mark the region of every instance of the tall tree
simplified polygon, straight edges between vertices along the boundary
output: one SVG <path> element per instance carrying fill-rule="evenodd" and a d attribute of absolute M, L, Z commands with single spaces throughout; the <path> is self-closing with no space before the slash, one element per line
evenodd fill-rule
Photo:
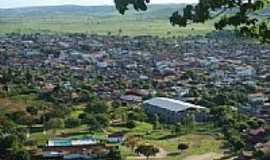
<path fill-rule="evenodd" d="M 187 5 L 183 10 L 183 12 L 175 11 L 170 18 L 171 25 L 177 25 L 181 27 L 185 27 L 190 23 L 203 23 L 210 19 L 212 19 L 222 15 L 222 17 L 219 21 L 215 23 L 215 28 L 219 30 L 223 29 L 227 26 L 234 26 L 235 28 L 239 28 L 239 30 L 242 34 L 258 38 L 265 42 L 270 42 L 270 31 L 269 26 L 265 23 L 266 19 L 260 20 L 261 19 L 260 15 L 254 16 L 250 13 L 256 14 L 256 10 L 257 11 L 265 7 L 270 1 L 268 0 L 201 0 L 195 5 Z M 115 0 L 116 7 L 122 15 L 128 10 L 128 5 L 133 5 L 134 9 L 138 11 L 143 11 L 147 10 L 147 4 L 150 3 L 150 0 Z M 222 14 L 231 9 L 237 10 L 232 14 Z"/>
<path fill-rule="evenodd" d="M 159 149 L 152 145 L 147 144 L 143 144 L 143 145 L 138 146 L 135 151 L 135 152 L 139 154 L 143 154 L 147 159 L 148 160 L 150 156 L 155 156 L 159 151 Z"/>
<path fill-rule="evenodd" d="M 54 136 L 56 133 L 56 129 L 64 128 L 64 120 L 59 118 L 52 118 L 54 119 L 50 119 L 47 123 L 46 121 L 44 128 L 48 129 L 52 129 Z"/>
<path fill-rule="evenodd" d="M 0 113 L 0 159 L 18 160 L 29 160 L 30 158 L 30 156 L 28 152 L 24 149 L 23 144 L 25 140 L 25 131 L 20 130 L 17 125 L 12 122 L 5 116 Z"/>
<path fill-rule="evenodd" d="M 189 148 L 189 145 L 184 143 L 180 143 L 179 145 L 178 143 L 177 149 L 181 152 Z"/>

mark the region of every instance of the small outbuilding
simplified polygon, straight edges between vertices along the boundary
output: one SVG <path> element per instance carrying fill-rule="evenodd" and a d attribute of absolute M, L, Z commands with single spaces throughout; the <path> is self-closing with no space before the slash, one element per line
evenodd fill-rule
<path fill-rule="evenodd" d="M 107 139 L 109 143 L 122 143 L 124 140 L 125 133 L 123 132 L 116 132 L 114 133 L 113 133 L 109 135 L 108 134 L 108 139 Z"/>

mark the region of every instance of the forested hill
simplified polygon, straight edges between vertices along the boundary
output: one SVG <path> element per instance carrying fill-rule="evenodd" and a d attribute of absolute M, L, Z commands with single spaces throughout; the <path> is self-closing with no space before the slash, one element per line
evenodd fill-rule
<path fill-rule="evenodd" d="M 0 9 L 0 17 L 5 17 L 3 18 L 12 17 L 19 17 L 40 16 L 48 16 L 71 15 L 82 16 L 80 15 L 87 16 L 85 15 L 101 17 L 113 16 L 117 14 L 119 14 L 115 8 L 114 6 L 81 6 L 69 5 L 65 5 L 63 6 L 59 6 L 37 7 L 18 8 L 12 9 Z M 172 11 L 183 8 L 186 5 L 182 4 L 169 4 L 165 5 L 150 5 L 149 7 L 150 9 L 142 14 L 139 12 L 135 12 L 132 8 L 128 13 L 128 15 L 140 14 L 146 18 L 148 17 L 157 18 L 167 18 L 171 15 Z"/>

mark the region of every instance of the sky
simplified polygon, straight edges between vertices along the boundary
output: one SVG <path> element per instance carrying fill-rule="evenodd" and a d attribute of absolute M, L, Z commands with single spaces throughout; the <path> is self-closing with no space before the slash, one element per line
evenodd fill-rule
<path fill-rule="evenodd" d="M 64 5 L 82 5 L 87 6 L 106 5 L 113 5 L 113 0 L 0 0 L 0 8 L 12 8 L 21 7 L 40 6 L 45 6 Z M 154 4 L 175 3 L 195 3 L 199 1 L 197 0 L 151 0 L 151 3 Z"/>

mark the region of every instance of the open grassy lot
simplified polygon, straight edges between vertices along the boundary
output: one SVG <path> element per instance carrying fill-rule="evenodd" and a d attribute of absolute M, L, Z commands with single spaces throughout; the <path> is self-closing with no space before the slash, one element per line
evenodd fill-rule
<path fill-rule="evenodd" d="M 222 155 L 223 153 L 222 147 L 223 145 L 223 140 L 218 140 L 211 136 L 207 135 L 190 133 L 190 134 L 185 135 L 176 137 L 177 138 L 172 138 L 161 140 L 147 140 L 147 142 L 153 144 L 162 149 L 168 154 L 166 158 L 159 158 L 157 159 L 175 160 L 179 160 L 184 159 L 191 156 L 198 155 L 209 154 L 213 154 Z M 128 157 L 127 159 L 138 159 L 134 153 L 128 148 L 123 146 L 121 149 L 123 156 Z M 189 148 L 187 150 L 180 152 L 177 149 L 177 145 L 180 143 L 185 143 L 189 144 Z"/>
<path fill-rule="evenodd" d="M 177 160 L 182 159 L 191 155 L 198 155 L 208 153 L 210 152 L 219 153 L 223 151 L 221 149 L 223 142 L 222 140 L 218 140 L 213 137 L 208 135 L 192 134 L 188 134 L 176 138 L 166 139 L 167 140 L 153 141 L 149 141 L 152 143 L 160 147 L 165 149 L 168 153 L 176 153 L 177 151 L 177 145 L 180 143 L 184 143 L 182 142 L 189 144 L 189 147 L 190 148 L 178 155 L 173 155 L 169 156 L 169 160 Z"/>
<path fill-rule="evenodd" d="M 176 135 L 172 134 L 169 130 L 165 129 L 157 130 L 153 130 L 152 124 L 144 123 L 137 123 L 137 125 L 134 129 L 128 130 L 130 134 L 135 135 L 142 135 L 142 139 L 139 143 L 148 143 L 153 144 L 162 149 L 169 155 L 164 159 L 169 160 L 178 160 L 183 159 L 192 155 L 198 155 L 211 153 L 216 154 L 221 154 L 222 156 L 223 151 L 222 147 L 224 142 L 222 139 L 217 138 L 215 128 L 210 125 L 197 125 L 193 132 L 181 135 Z M 131 149 L 124 146 L 120 146 L 121 152 L 124 157 L 128 157 L 128 159 L 135 159 L 136 155 Z M 180 153 L 177 149 L 178 143 L 186 143 L 189 145 L 189 149 Z M 117 132 L 117 128 L 112 129 Z M 122 130 L 123 129 L 118 128 L 118 129 Z"/>

